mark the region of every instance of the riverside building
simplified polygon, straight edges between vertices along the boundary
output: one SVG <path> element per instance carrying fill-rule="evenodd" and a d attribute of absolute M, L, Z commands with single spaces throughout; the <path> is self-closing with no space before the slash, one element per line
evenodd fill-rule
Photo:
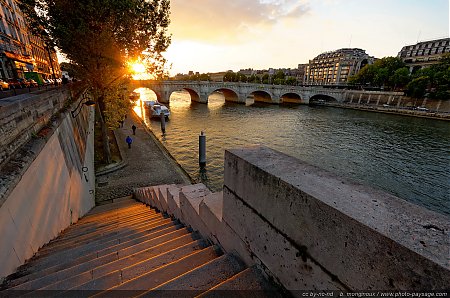
<path fill-rule="evenodd" d="M 364 50 L 357 48 L 345 48 L 334 51 L 323 53 L 308 62 L 310 63 L 306 67 L 304 79 L 304 84 L 311 85 L 346 85 L 347 82 L 350 76 L 354 75 L 363 67 L 368 64 L 373 64 L 375 59 L 373 56 L 369 56 Z"/>
<path fill-rule="evenodd" d="M 45 78 L 53 78 L 53 75 L 60 77 L 60 70 L 58 61 L 55 50 L 47 45 L 40 37 L 32 35 L 21 12 L 18 7 L 15 0 L 0 0 L 0 78 L 6 79 L 11 78 L 32 78 L 38 81 Z"/>
<path fill-rule="evenodd" d="M 411 72 L 436 64 L 445 53 L 450 53 L 450 38 L 444 38 L 435 40 L 420 42 L 413 45 L 404 46 L 400 52 L 398 53 L 398 57 L 402 59 L 405 63 Z"/>

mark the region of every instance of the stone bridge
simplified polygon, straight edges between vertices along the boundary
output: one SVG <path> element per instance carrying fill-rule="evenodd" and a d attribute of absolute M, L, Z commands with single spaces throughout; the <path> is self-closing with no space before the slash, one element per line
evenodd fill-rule
<path fill-rule="evenodd" d="M 264 102 L 276 104 L 291 103 L 308 104 L 312 101 L 317 100 L 321 100 L 339 102 L 344 102 L 345 90 L 325 88 L 319 86 L 313 87 L 278 85 L 247 83 L 195 81 L 164 81 L 142 80 L 134 80 L 132 86 L 136 88 L 143 87 L 148 88 L 155 92 L 157 97 L 158 101 L 165 103 L 169 102 L 172 92 L 184 90 L 190 94 L 192 101 L 203 103 L 208 103 L 208 96 L 214 92 L 221 92 L 224 96 L 226 101 L 241 103 L 243 104 L 255 101 L 258 102 Z"/>

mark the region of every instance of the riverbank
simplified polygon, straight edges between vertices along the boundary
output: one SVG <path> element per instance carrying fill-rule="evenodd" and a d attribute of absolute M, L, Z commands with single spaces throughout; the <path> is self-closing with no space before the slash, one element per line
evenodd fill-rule
<path fill-rule="evenodd" d="M 127 196 L 132 194 L 133 188 L 164 184 L 190 184 L 191 180 L 175 161 L 161 146 L 159 142 L 148 130 L 137 115 L 132 110 L 125 120 L 123 127 L 116 129 L 114 133 L 122 160 L 116 164 L 116 167 L 99 169 L 96 173 L 96 204 L 101 204 L 117 198 Z M 127 136 L 131 137 L 133 141 L 129 149 L 125 140 Z M 135 134 L 133 134 L 132 127 L 134 124 L 137 128 Z"/>
<path fill-rule="evenodd" d="M 332 107 L 349 109 L 381 113 L 390 114 L 402 115 L 414 117 L 426 118 L 438 120 L 450 121 L 450 112 L 445 112 L 423 111 L 406 108 L 399 108 L 391 106 L 386 107 L 382 106 L 377 106 L 364 104 L 350 103 L 323 102 L 322 103 L 318 103 L 315 105 L 320 105 Z"/>

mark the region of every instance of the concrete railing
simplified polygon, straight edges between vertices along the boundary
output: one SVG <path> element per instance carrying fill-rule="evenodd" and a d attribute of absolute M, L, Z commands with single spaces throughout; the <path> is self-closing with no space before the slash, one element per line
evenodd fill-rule
<path fill-rule="evenodd" d="M 8 138 L 12 139 L 36 130 L 36 134 L 33 138 L 25 137 L 29 140 L 21 145 L 3 165 L 0 169 L 0 235 L 4 241 L 0 241 L 0 280 L 12 273 L 43 246 L 86 213 L 95 205 L 94 194 L 95 181 L 94 166 L 94 109 L 85 107 L 77 117 L 73 118 L 69 111 L 63 112 L 49 124 L 45 123 L 44 129 L 39 131 L 39 122 L 52 118 L 52 111 L 58 111 L 64 101 L 68 99 L 66 91 L 61 90 L 56 93 L 38 95 L 25 99 L 15 99 L 21 101 L 6 110 L 12 119 L 10 123 L 1 117 L 2 125 L 8 123 L 12 126 L 8 131 Z M 0 107 L 0 115 L 4 115 L 4 106 Z M 22 119 L 28 115 L 31 119 Z"/>
<path fill-rule="evenodd" d="M 261 264 L 268 274 L 289 290 L 340 290 L 347 291 L 370 290 L 409 290 L 422 291 L 447 289 L 450 282 L 449 245 L 450 222 L 448 218 L 409 203 L 387 193 L 351 182 L 274 150 L 260 146 L 242 149 L 228 150 L 225 154 L 225 175 L 223 193 L 212 194 L 202 185 L 187 186 L 180 188 L 176 186 L 162 186 L 139 189 L 135 191 L 136 198 L 176 217 L 223 247 L 225 251 L 238 253 L 248 265 Z"/>

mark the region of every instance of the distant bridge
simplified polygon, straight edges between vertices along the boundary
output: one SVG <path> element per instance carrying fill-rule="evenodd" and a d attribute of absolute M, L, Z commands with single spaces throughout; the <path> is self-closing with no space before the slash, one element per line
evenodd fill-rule
<path fill-rule="evenodd" d="M 226 101 L 234 102 L 243 104 L 254 101 L 257 102 L 264 102 L 276 104 L 291 103 L 308 104 L 313 101 L 323 100 L 328 101 L 343 102 L 345 98 L 345 90 L 339 89 L 331 89 L 318 86 L 314 87 L 279 85 L 260 84 L 252 83 L 217 82 L 199 81 L 163 81 L 141 80 L 135 80 L 132 85 L 136 88 L 143 87 L 148 88 L 155 92 L 159 102 L 168 103 L 173 92 L 184 90 L 189 93 L 192 101 L 203 103 L 207 103 L 209 95 L 215 92 L 221 92 L 224 96 Z"/>

